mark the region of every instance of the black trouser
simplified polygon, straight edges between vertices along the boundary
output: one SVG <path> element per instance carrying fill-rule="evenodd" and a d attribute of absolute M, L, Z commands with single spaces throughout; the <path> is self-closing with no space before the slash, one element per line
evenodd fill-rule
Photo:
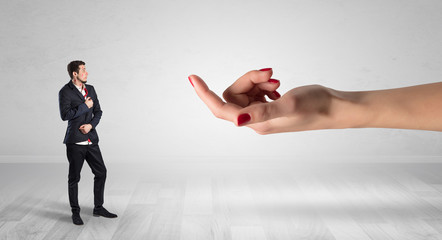
<path fill-rule="evenodd" d="M 67 150 L 67 156 L 69 163 L 68 188 L 70 205 L 72 209 L 72 212 L 80 212 L 80 208 L 78 202 L 78 183 L 80 180 L 80 175 L 84 160 L 86 160 L 92 171 L 94 175 L 94 204 L 96 209 L 102 207 L 104 200 L 104 191 L 106 176 L 107 171 L 98 144 L 86 145 L 66 144 Z"/>

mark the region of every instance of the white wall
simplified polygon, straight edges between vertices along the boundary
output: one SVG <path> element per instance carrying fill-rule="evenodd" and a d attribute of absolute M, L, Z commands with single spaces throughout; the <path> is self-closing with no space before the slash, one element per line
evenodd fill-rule
<path fill-rule="evenodd" d="M 281 93 L 300 85 L 316 83 L 343 90 L 364 90 L 388 88 L 441 81 L 442 71 L 442 2 L 438 0 L 338 1 L 307 0 L 253 1 L 205 1 L 201 0 L 181 1 L 115 1 L 30 1 L 18 0 L 0 2 L 0 46 L 1 110 L 0 161 L 14 161 L 22 157 L 29 159 L 64 159 L 65 149 L 62 143 L 67 123 L 60 120 L 58 109 L 58 91 L 69 79 L 65 66 L 72 60 L 80 59 L 85 61 L 89 74 L 88 82 L 96 87 L 103 111 L 102 121 L 98 127 L 103 155 L 113 161 L 146 161 L 153 158 L 208 156 L 262 157 L 271 161 L 292 156 L 300 156 L 323 160 L 339 156 L 442 156 L 442 134 L 438 132 L 378 129 L 330 130 L 261 136 L 246 128 L 236 128 L 230 123 L 214 118 L 195 94 L 187 79 L 188 74 L 197 74 L 203 77 L 215 92 L 220 93 L 238 77 L 249 70 L 270 67 L 274 68 L 274 77 L 282 81 Z"/>

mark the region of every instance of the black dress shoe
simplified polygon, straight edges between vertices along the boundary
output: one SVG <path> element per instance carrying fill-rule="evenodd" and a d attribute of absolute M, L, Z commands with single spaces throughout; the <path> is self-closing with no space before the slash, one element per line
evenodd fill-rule
<path fill-rule="evenodd" d="M 84 224 L 81 218 L 79 213 L 74 213 L 73 212 L 72 217 L 73 224 L 78 225 L 82 225 Z"/>
<path fill-rule="evenodd" d="M 117 215 L 113 213 L 108 212 L 104 207 L 100 207 L 102 208 L 94 208 L 93 212 L 93 216 L 97 217 L 100 216 L 108 218 L 117 218 Z"/>

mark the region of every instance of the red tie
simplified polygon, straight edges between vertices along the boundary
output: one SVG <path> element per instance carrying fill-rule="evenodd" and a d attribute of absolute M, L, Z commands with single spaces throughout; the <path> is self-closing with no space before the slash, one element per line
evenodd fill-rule
<path fill-rule="evenodd" d="M 85 86 L 84 89 L 85 93 L 84 98 L 87 99 L 88 91 Z M 88 138 L 88 142 L 91 142 L 90 138 L 89 140 Z"/>

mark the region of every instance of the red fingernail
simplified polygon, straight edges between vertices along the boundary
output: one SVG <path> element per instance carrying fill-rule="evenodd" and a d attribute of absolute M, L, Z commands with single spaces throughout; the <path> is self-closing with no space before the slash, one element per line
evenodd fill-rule
<path fill-rule="evenodd" d="M 240 126 L 250 121 L 251 120 L 251 116 L 249 114 L 245 113 L 246 114 L 242 114 L 238 116 L 238 126 Z"/>
<path fill-rule="evenodd" d="M 279 80 L 273 79 L 269 79 L 268 82 L 273 83 L 279 83 Z"/>
<path fill-rule="evenodd" d="M 282 97 L 281 96 L 277 91 L 274 91 L 273 94 L 278 98 Z"/>
<path fill-rule="evenodd" d="M 269 71 L 273 69 L 271 68 L 264 68 L 262 69 L 258 70 L 260 71 Z"/>
<path fill-rule="evenodd" d="M 190 75 L 188 78 L 193 87 L 194 87 L 194 85 L 190 77 Z"/>

